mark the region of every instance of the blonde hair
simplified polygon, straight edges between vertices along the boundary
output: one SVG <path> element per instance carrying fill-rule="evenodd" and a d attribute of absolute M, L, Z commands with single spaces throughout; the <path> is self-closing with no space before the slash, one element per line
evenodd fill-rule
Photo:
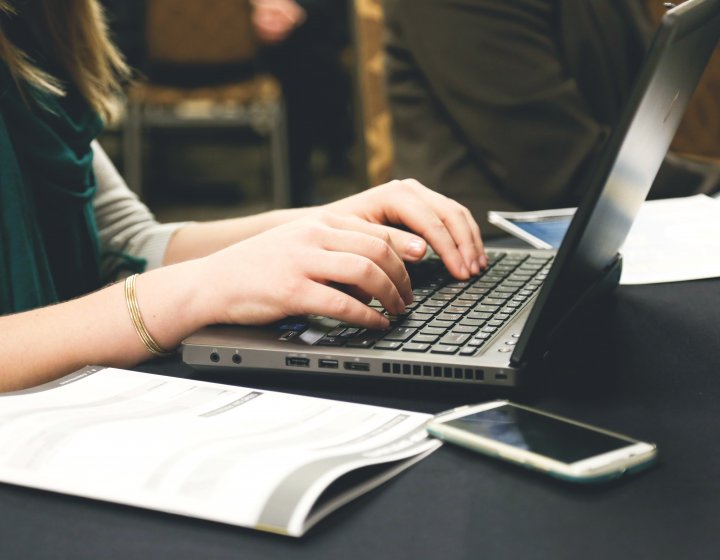
<path fill-rule="evenodd" d="M 120 53 L 109 39 L 103 10 L 97 0 L 35 0 L 39 7 L 33 12 L 38 14 L 37 21 L 32 21 L 48 36 L 55 55 L 72 82 L 93 109 L 108 122 L 116 118 L 120 106 L 119 101 L 123 80 L 127 79 L 130 73 L 129 69 Z M 64 85 L 60 80 L 38 68 L 26 53 L 10 41 L 2 26 L 20 13 L 15 0 L 0 0 L 0 58 L 6 63 L 15 82 L 22 91 L 25 84 L 56 96 L 63 96 L 65 92 Z"/>

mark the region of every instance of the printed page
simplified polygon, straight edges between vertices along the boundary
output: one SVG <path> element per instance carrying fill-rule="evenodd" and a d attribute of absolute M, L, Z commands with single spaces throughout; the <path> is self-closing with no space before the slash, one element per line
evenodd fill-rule
<path fill-rule="evenodd" d="M 623 256 L 623 268 L 620 283 L 624 285 L 662 283 L 720 277 L 720 216 L 720 200 L 703 195 L 688 197 L 647 201 L 643 204 L 620 252 Z M 561 209 L 535 212 L 488 212 L 490 221 L 533 246 L 541 249 L 558 248 L 569 223 L 573 209 Z"/>
<path fill-rule="evenodd" d="M 644 204 L 621 251 L 624 259 L 621 284 L 643 284 L 671 282 L 720 277 L 720 201 L 704 195 L 690 197 L 649 201 Z"/>
<path fill-rule="evenodd" d="M 306 518 L 317 498 L 338 476 L 361 466 L 415 457 L 436 448 L 440 444 L 426 436 L 424 427 L 429 415 L 357 404 L 174 378 L 110 368 L 89 368 L 34 390 L 0 395 L 0 477 L 2 481 L 299 536 L 304 531 Z"/>

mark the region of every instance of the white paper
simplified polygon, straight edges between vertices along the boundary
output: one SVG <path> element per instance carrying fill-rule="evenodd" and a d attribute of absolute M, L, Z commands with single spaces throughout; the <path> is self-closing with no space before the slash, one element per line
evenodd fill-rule
<path fill-rule="evenodd" d="M 426 435 L 424 426 L 430 415 L 371 406 L 167 377 L 110 368 L 89 368 L 83 373 L 37 390 L 0 395 L 0 481 L 159 510 L 299 536 L 307 529 L 311 510 L 321 493 L 339 476 L 359 467 L 422 456 L 440 445 Z M 328 512 L 348 500 L 338 501 Z"/>
<path fill-rule="evenodd" d="M 690 197 L 648 201 L 643 205 L 621 250 L 624 259 L 621 284 L 645 284 L 671 282 L 720 277 L 720 201 L 704 195 Z"/>
<path fill-rule="evenodd" d="M 720 277 L 720 199 L 703 195 L 689 197 L 647 201 L 643 204 L 620 252 L 623 256 L 623 269 L 620 283 L 624 285 L 662 283 Z M 542 219 L 548 216 L 567 216 L 573 209 L 561 209 L 536 212 L 520 212 L 516 213 L 496 212 L 489 213 L 492 222 L 537 248 L 545 249 L 550 247 L 544 240 L 534 237 L 513 224 L 513 220 L 525 220 Z"/>

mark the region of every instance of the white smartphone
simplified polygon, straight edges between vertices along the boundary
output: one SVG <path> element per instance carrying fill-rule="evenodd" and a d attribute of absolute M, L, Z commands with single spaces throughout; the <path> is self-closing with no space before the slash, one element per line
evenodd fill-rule
<path fill-rule="evenodd" d="M 432 436 L 491 456 L 496 457 L 567 480 L 579 482 L 597 482 L 610 479 L 648 466 L 658 457 L 655 444 L 638 441 L 626 436 L 520 405 L 501 400 L 481 404 L 464 406 L 439 414 L 428 422 L 427 430 Z"/>
<path fill-rule="evenodd" d="M 557 249 L 560 245 L 576 210 L 575 208 L 563 208 L 563 209 L 517 212 L 508 212 L 488 211 L 488 222 L 525 241 L 535 248 L 546 249 Z"/>

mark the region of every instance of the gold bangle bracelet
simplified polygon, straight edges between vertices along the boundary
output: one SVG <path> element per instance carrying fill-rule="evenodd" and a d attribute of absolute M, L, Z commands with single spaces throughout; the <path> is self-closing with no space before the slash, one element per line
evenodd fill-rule
<path fill-rule="evenodd" d="M 126 279 L 124 286 L 125 298 L 127 306 L 134 329 L 144 344 L 148 351 L 157 356 L 172 356 L 174 352 L 169 351 L 160 346 L 150 334 L 142 318 L 137 300 L 136 289 L 136 280 L 139 274 L 133 274 Z"/>

